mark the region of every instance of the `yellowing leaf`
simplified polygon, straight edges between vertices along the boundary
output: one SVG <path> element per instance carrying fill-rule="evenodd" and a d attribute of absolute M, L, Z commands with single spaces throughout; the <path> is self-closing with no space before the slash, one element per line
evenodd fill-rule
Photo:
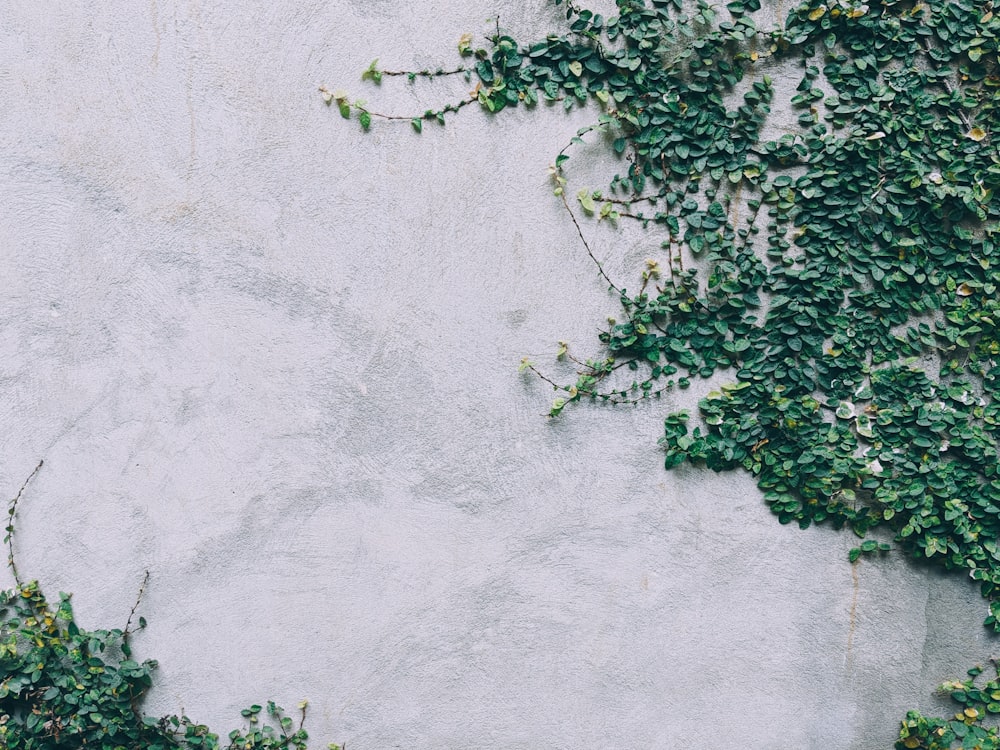
<path fill-rule="evenodd" d="M 855 8 L 848 11 L 848 18 L 854 19 L 862 16 L 866 14 L 867 9 L 863 8 Z"/>
<path fill-rule="evenodd" d="M 882 131 L 876 131 L 865 138 L 866 141 L 872 141 L 881 139 L 886 137 L 886 133 Z"/>
<path fill-rule="evenodd" d="M 568 64 L 568 68 L 575 76 L 580 77 L 583 71 L 583 65 L 578 61 L 574 61 Z"/>
<path fill-rule="evenodd" d="M 982 141 L 986 137 L 987 133 L 981 128 L 977 126 L 972 128 L 966 133 L 966 137 L 977 142 Z"/>
<path fill-rule="evenodd" d="M 473 38 L 472 33 L 463 33 L 459 39 L 458 48 L 459 53 L 464 56 L 471 52 L 471 45 Z"/>
<path fill-rule="evenodd" d="M 821 6 L 811 11 L 808 15 L 808 20 L 815 21 L 819 19 L 825 14 L 827 9 L 826 6 Z"/>
<path fill-rule="evenodd" d="M 967 297 L 972 295 L 974 291 L 967 283 L 963 283 L 957 288 L 956 295 L 962 297 Z"/>

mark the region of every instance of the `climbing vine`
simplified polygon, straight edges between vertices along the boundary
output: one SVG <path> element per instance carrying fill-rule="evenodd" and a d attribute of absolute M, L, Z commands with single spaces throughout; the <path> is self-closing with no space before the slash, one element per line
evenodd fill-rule
<path fill-rule="evenodd" d="M 192 750 L 217 750 L 224 747 L 233 750 L 307 750 L 307 734 L 303 727 L 308 704 L 300 702 L 297 722 L 271 701 L 242 710 L 247 726 L 228 733 L 228 742 L 186 716 L 151 717 L 143 713 L 140 702 L 153 683 L 155 660 L 133 660 L 130 636 L 135 632 L 132 624 L 148 579 L 148 573 L 140 589 L 139 598 L 123 629 L 87 630 L 76 624 L 68 594 L 61 594 L 57 605 L 48 601 L 36 582 L 22 582 L 15 563 L 13 543 L 14 521 L 18 502 L 28 483 L 43 465 L 39 463 L 10 504 L 4 542 L 8 545 L 8 563 L 16 582 L 15 588 L 0 592 L 0 746 L 6 750 Z M 137 618 L 135 629 L 147 627 L 144 617 Z M 344 750 L 331 743 L 328 750 Z"/>
<path fill-rule="evenodd" d="M 490 113 L 542 103 L 595 107 L 596 117 L 560 151 L 550 169 L 556 195 L 569 213 L 584 247 L 621 305 L 620 318 L 601 333 L 599 354 L 582 360 L 559 348 L 580 367 L 575 381 L 560 383 L 529 359 L 522 364 L 557 390 L 550 416 L 580 401 L 632 404 L 722 373 L 729 382 L 703 395 L 697 413 L 668 414 L 661 441 L 667 469 L 688 462 L 720 471 L 741 468 L 752 473 L 779 522 L 848 528 L 862 539 L 849 558 L 892 550 L 972 576 L 989 604 L 986 626 L 1000 632 L 1000 477 L 997 472 L 1000 254 L 997 244 L 1000 157 L 992 131 L 1000 106 L 999 19 L 990 0 L 807 0 L 773 28 L 759 22 L 760 0 L 736 0 L 718 8 L 702 0 L 617 0 L 617 15 L 605 17 L 572 0 L 554 0 L 565 12 L 567 31 L 522 44 L 498 28 L 480 48 L 465 34 L 458 47 L 467 64 L 451 70 L 383 71 L 375 61 L 362 76 L 378 84 L 384 75 L 406 75 L 410 81 L 459 74 L 478 79 L 469 97 L 414 117 L 381 113 L 339 91 L 321 90 L 326 101 L 367 130 L 375 119 L 400 120 L 419 130 L 475 102 Z M 908 714 L 896 747 L 999 747 L 996 730 L 981 727 L 983 715 L 1000 712 L 1000 682 L 977 689 L 970 680 L 949 691 L 965 708 L 950 721 Z M 581 217 L 645 227 L 656 251 L 631 289 L 608 276 L 586 238 Z M 605 145 L 620 171 L 607 186 L 569 189 L 569 160 L 585 138 Z M 798 81 L 782 87 L 792 69 Z"/>

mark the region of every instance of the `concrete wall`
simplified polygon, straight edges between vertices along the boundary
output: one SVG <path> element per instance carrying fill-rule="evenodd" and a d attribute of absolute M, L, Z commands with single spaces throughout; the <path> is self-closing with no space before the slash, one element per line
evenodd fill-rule
<path fill-rule="evenodd" d="M 224 732 L 236 724 L 240 707 L 271 698 L 288 707 L 308 697 L 312 736 L 352 748 L 887 748 L 907 707 L 935 708 L 934 687 L 988 656 L 995 643 L 980 625 L 986 607 L 969 583 L 931 573 L 895 557 L 848 566 L 849 535 L 779 526 L 747 476 L 663 470 L 655 442 L 672 399 L 626 411 L 583 407 L 552 423 L 543 417 L 552 392 L 515 371 L 522 355 L 553 364 L 556 339 L 568 339 L 583 355 L 594 351 L 596 326 L 615 308 L 550 189 L 545 166 L 592 113 L 540 109 L 491 119 L 469 108 L 443 128 L 375 125 L 367 136 L 322 104 L 317 86 L 344 87 L 388 112 L 420 112 L 466 90 L 466 82 L 361 84 L 357 75 L 376 56 L 386 68 L 450 63 L 461 32 L 486 32 L 491 15 L 524 39 L 557 27 L 558 16 L 545 0 L 246 0 L 171 0 L 41 3 L 14 0 L 0 14 L 0 488 L 10 497 L 42 456 L 47 463 L 23 499 L 16 541 L 21 570 L 51 592 L 71 590 L 83 625 L 122 627 L 145 569 L 152 573 L 142 610 L 150 624 L 133 642 L 139 655 L 162 662 L 149 710 L 186 713 Z M 651 251 L 641 238 L 597 232 L 595 243 L 625 279 Z"/>

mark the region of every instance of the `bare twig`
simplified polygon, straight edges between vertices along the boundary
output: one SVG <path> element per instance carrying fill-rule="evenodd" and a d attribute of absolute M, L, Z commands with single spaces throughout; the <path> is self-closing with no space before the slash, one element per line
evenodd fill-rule
<path fill-rule="evenodd" d="M 605 271 L 602 265 L 593 252 L 583 233 L 578 221 L 569 204 L 564 192 L 560 196 L 564 206 L 571 218 L 582 243 L 591 259 L 595 264 L 601 276 L 606 280 L 610 287 L 620 295 L 625 294 L 611 279 Z"/>
<path fill-rule="evenodd" d="M 17 504 L 26 488 L 31 481 L 42 467 L 45 459 L 41 459 L 34 469 L 25 480 L 14 498 L 11 502 L 8 512 L 9 520 L 6 529 L 6 535 L 5 540 L 8 546 L 8 566 L 11 570 L 16 583 L 20 587 L 23 585 L 16 566 L 13 550 L 14 518 L 16 511 Z"/>
<path fill-rule="evenodd" d="M 132 619 L 142 600 L 149 578 L 150 574 L 148 570 L 146 570 L 134 605 L 133 606 L 128 617 L 122 637 L 123 641 L 127 639 L 132 632 L 131 627 Z M 140 621 L 140 627 L 142 624 Z"/>

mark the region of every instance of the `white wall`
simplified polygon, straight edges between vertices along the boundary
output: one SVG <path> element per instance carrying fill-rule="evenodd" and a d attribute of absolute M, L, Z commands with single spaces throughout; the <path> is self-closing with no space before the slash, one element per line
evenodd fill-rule
<path fill-rule="evenodd" d="M 336 740 L 352 748 L 888 748 L 906 708 L 934 708 L 933 688 L 987 656 L 995 644 L 980 624 L 986 608 L 971 585 L 891 559 L 847 564 L 853 537 L 779 526 L 748 476 L 683 470 L 665 473 L 655 442 L 673 399 L 627 411 L 584 407 L 547 422 L 551 391 L 515 370 L 524 354 L 554 369 L 555 340 L 568 339 L 582 355 L 596 351 L 595 329 L 615 308 L 550 188 L 545 167 L 591 113 L 540 109 L 488 117 L 469 108 L 443 128 L 375 125 L 368 135 L 323 105 L 317 86 L 343 87 L 385 110 L 416 114 L 465 92 L 466 82 L 361 84 L 357 76 L 375 56 L 388 68 L 451 64 L 460 34 L 488 32 L 491 15 L 524 39 L 557 28 L 558 13 L 543 0 L 287 0 L 34 3 L 22 0 L 0 13 L 0 394 L 0 487 L 10 497 L 42 456 L 47 463 L 22 500 L 16 542 L 21 571 L 51 592 L 70 590 L 84 626 L 122 627 L 145 569 L 151 572 L 136 655 L 162 662 L 149 710 L 186 713 L 226 733 L 250 702 L 311 700 L 309 728 L 319 747 Z M 640 237 L 596 232 L 597 243 L 625 279 L 651 251 Z"/>

